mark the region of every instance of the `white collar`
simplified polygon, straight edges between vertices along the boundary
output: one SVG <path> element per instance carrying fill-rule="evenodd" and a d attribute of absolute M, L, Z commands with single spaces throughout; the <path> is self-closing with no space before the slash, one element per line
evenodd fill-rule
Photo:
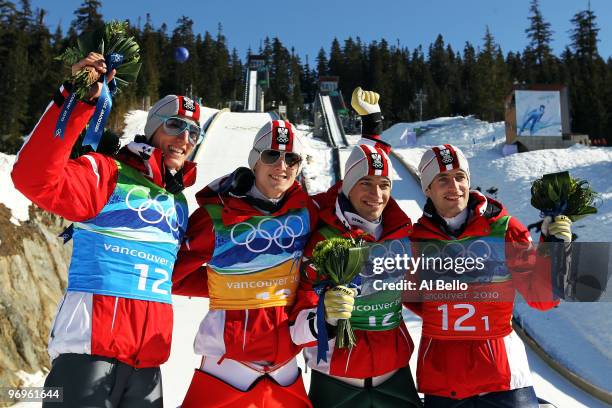
<path fill-rule="evenodd" d="M 336 211 L 335 210 L 336 215 L 348 231 L 353 227 L 359 228 L 373 237 L 378 241 L 382 235 L 383 230 L 382 217 L 375 221 L 369 221 L 357 214 L 349 211 L 342 211 L 339 204 L 339 200 L 336 199 L 335 207 Z"/>
<path fill-rule="evenodd" d="M 449 229 L 453 232 L 458 231 L 464 224 L 469 214 L 469 210 L 467 207 L 455 216 L 450 218 L 442 217 L 445 221 Z"/>
<path fill-rule="evenodd" d="M 361 229 L 373 237 L 378 241 L 383 233 L 382 217 L 375 221 L 369 221 L 357 214 L 349 211 L 345 211 L 344 214 L 346 219 L 351 226 L 357 227 Z"/>
<path fill-rule="evenodd" d="M 247 192 L 247 195 L 252 197 L 255 198 L 267 201 L 273 204 L 276 204 L 281 201 L 284 195 L 284 194 L 279 198 L 277 199 L 269 198 L 262 193 L 256 186 L 254 182 L 249 192 Z"/>

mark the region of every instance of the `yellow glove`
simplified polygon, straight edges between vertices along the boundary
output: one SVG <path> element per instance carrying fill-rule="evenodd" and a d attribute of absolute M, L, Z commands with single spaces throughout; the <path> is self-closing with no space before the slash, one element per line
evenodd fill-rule
<path fill-rule="evenodd" d="M 553 236 L 566 242 L 571 242 L 572 240 L 571 221 L 568 217 L 563 215 L 555 216 L 555 218 L 553 222 L 552 217 L 548 216 L 544 218 L 541 229 L 543 234 L 546 236 Z"/>
<path fill-rule="evenodd" d="M 351 316 L 354 304 L 354 298 L 357 294 L 357 290 L 343 286 L 338 286 L 326 291 L 324 299 L 325 315 L 326 322 L 336 327 L 339 319 L 349 319 Z"/>
<path fill-rule="evenodd" d="M 365 91 L 360 87 L 356 87 L 352 94 L 351 103 L 354 110 L 361 116 L 368 115 L 374 113 L 378 113 L 381 111 L 378 102 L 380 98 L 379 94 L 373 91 Z"/>

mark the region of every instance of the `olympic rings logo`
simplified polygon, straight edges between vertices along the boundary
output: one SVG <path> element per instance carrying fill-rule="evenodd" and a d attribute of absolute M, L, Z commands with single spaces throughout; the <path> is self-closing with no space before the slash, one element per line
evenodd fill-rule
<path fill-rule="evenodd" d="M 472 241 L 467 245 L 457 242 L 450 242 L 443 245 L 440 244 L 430 243 L 424 246 L 421 251 L 423 257 L 428 258 L 439 258 L 443 260 L 448 258 L 453 259 L 471 259 L 475 260 L 478 258 L 483 262 L 496 263 L 503 262 L 502 257 L 496 253 L 494 249 L 496 245 L 490 243 L 485 240 L 480 239 Z M 504 268 L 494 267 L 495 273 L 504 273 Z M 438 274 L 445 274 L 450 271 L 442 270 L 433 269 Z M 476 268 L 467 268 L 464 273 L 469 273 L 478 269 Z M 504 245 L 501 242 L 498 246 Z"/>
<path fill-rule="evenodd" d="M 151 198 L 147 189 L 141 186 L 134 186 L 126 195 L 125 201 L 128 208 L 138 213 L 139 218 L 144 222 L 148 224 L 159 224 L 163 219 L 173 232 L 177 232 L 180 228 L 186 224 L 186 214 L 183 208 L 179 203 L 165 209 L 161 202 L 165 201 L 172 200 L 170 194 L 160 193 L 153 198 Z M 131 203 L 130 198 L 133 193 L 138 190 L 146 194 L 146 199 L 137 206 Z M 152 219 L 145 217 L 145 212 L 150 209 L 157 213 Z M 131 199 L 137 202 L 139 199 Z"/>
<path fill-rule="evenodd" d="M 295 243 L 295 239 L 301 237 L 305 229 L 304 222 L 299 216 L 294 215 L 290 215 L 282 222 L 275 218 L 267 218 L 263 219 L 255 226 L 249 223 L 243 222 L 237 224 L 233 226 L 230 232 L 230 236 L 232 243 L 241 246 L 245 246 L 250 251 L 254 253 L 261 253 L 266 251 L 271 247 L 273 243 L 282 249 L 287 249 L 292 247 Z M 252 244 L 256 239 L 263 240 L 267 244 L 262 248 L 255 248 Z M 240 233 L 236 230 L 241 226 L 246 226 L 248 233 Z M 281 238 L 290 238 L 290 242 L 284 245 Z M 264 226 L 273 227 L 267 229 Z M 290 221 L 297 220 L 292 224 Z"/>
<path fill-rule="evenodd" d="M 375 276 L 380 276 L 380 273 L 375 273 L 372 266 L 375 258 L 395 258 L 398 254 L 401 258 L 406 254 L 410 253 L 403 244 L 401 240 L 393 240 L 380 243 L 369 244 L 369 257 L 367 265 L 360 271 L 360 276 L 367 278 Z M 386 273 L 390 275 L 396 272 L 396 268 L 385 270 Z"/>

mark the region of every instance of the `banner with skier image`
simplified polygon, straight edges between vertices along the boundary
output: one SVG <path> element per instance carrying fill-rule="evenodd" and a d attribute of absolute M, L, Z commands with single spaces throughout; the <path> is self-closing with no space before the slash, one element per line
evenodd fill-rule
<path fill-rule="evenodd" d="M 517 136 L 562 136 L 562 131 L 561 110 L 560 91 L 521 91 L 517 90 L 515 93 L 516 107 L 516 114 Z"/>

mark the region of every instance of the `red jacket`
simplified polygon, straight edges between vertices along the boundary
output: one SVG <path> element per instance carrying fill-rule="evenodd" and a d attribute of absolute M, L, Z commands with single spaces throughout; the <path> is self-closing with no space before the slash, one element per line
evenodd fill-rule
<path fill-rule="evenodd" d="M 403 320 L 397 327 L 387 330 L 373 331 L 355 330 L 357 344 L 351 349 L 334 348 L 335 341 L 331 340 L 327 361 L 317 362 L 317 345 L 305 349 L 307 364 L 312 368 L 327 374 L 360 379 L 379 376 L 408 365 L 414 346 Z M 323 209 L 320 214 L 321 224 L 328 226 L 337 231 L 338 236 L 349 237 L 361 237 L 369 242 L 380 242 L 405 238 L 412 232 L 412 225 L 410 220 L 391 197 L 382 214 L 383 224 L 383 233 L 378 241 L 360 229 L 352 226 L 349 230 L 342 221 L 339 207 L 332 205 Z M 317 272 L 308 261 L 317 243 L 325 239 L 321 232 L 317 231 L 312 234 L 305 251 L 305 274 L 300 285 L 304 292 L 311 291 L 310 296 L 302 296 L 303 303 L 295 306 L 298 312 L 297 321 L 311 332 L 312 339 L 316 340 L 316 306 L 318 299 L 312 288 L 313 284 L 317 279 Z M 333 195 L 335 205 L 341 184 L 339 182 L 326 193 L 327 198 Z"/>
<path fill-rule="evenodd" d="M 63 139 L 54 135 L 56 123 L 68 92 L 62 87 L 48 107 L 19 153 L 11 175 L 16 188 L 41 208 L 72 221 L 85 221 L 95 216 L 103 209 L 115 188 L 118 174 L 116 159 L 139 170 L 155 183 L 163 187 L 165 170 L 161 151 L 154 148 L 150 158 L 146 160 L 124 148 L 115 158 L 96 153 L 91 153 L 70 161 L 71 149 L 95 110 L 95 106 L 78 101 L 69 119 Z M 63 353 L 85 353 L 114 358 L 136 367 L 155 367 L 165 362 L 169 356 L 172 331 L 172 306 L 168 304 L 87 293 L 68 291 L 61 302 L 50 334 L 49 353 L 52 359 Z M 184 169 L 184 184 L 189 187 L 195 180 L 195 164 L 186 162 Z"/>
<path fill-rule="evenodd" d="M 483 393 L 509 390 L 532 385 L 530 373 L 523 344 L 511 327 L 513 302 L 457 301 L 446 302 L 436 301 L 425 301 L 413 309 L 423 317 L 423 333 L 419 350 L 417 377 L 419 391 L 428 394 L 459 399 Z M 559 302 L 553 301 L 548 271 L 545 267 L 531 268 L 527 273 L 523 270 L 525 258 L 512 253 L 513 245 L 506 245 L 507 268 L 514 277 L 501 285 L 513 294 L 516 288 L 526 299 L 529 305 L 541 310 L 548 310 Z M 474 191 L 470 195 L 471 214 L 465 229 L 456 239 L 468 237 L 487 237 L 491 232 L 491 224 L 509 214 L 500 203 Z M 432 240 L 452 240 L 431 212 L 435 211 L 429 203 L 422 218 L 415 225 L 411 238 L 414 242 Z M 516 218 L 511 217 L 504 237 L 505 243 L 523 243 L 523 250 L 532 241 L 528 231 Z M 488 330 L 497 331 L 497 335 L 488 335 Z M 542 276 L 532 276 L 537 272 L 542 272 Z M 535 256 L 526 262 L 534 262 Z M 444 326 L 439 322 L 445 318 Z M 468 328 L 474 331 L 460 330 Z"/>
<path fill-rule="evenodd" d="M 276 306 L 238 310 L 209 310 L 201 324 L 195 340 L 195 351 L 199 354 L 213 357 L 228 358 L 246 363 L 253 362 L 269 367 L 281 365 L 288 361 L 301 351 L 301 346 L 292 341 L 290 330 L 293 304 L 283 306 Z M 255 216 L 263 216 L 264 214 L 241 198 L 218 194 L 209 186 L 198 193 L 196 197 L 200 206 L 190 217 L 186 239 L 179 252 L 173 275 L 173 293 L 180 295 L 209 297 L 210 293 L 208 280 L 209 270 L 207 264 L 211 259 L 215 250 L 216 235 L 213 221 L 209 213 L 203 206 L 210 204 L 222 205 L 222 221 L 225 226 L 236 225 Z M 311 231 L 317 223 L 316 207 L 297 182 L 285 194 L 285 202 L 277 212 L 269 214 L 270 218 L 281 217 L 290 211 L 307 208 L 310 221 L 309 227 Z M 298 292 L 297 299 L 301 298 Z"/>

